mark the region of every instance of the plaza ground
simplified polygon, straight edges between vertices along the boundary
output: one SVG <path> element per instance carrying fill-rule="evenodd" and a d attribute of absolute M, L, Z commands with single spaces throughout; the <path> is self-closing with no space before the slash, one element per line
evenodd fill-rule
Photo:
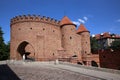
<path fill-rule="evenodd" d="M 114 73 L 102 71 L 95 70 L 83 68 L 78 66 L 65 64 L 54 64 L 54 62 L 13 62 L 11 63 L 1 63 L 0 66 L 0 80 L 120 80 L 120 76 L 119 76 L 120 74 L 118 73 Z"/>

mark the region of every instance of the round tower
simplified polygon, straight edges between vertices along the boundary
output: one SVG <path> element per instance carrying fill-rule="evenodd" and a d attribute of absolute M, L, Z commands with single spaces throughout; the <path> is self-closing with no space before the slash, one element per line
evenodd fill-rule
<path fill-rule="evenodd" d="M 56 54 L 57 52 L 57 48 L 58 50 L 59 46 L 61 46 L 60 42 L 61 40 L 60 36 L 61 36 L 60 32 L 60 28 L 57 26 L 61 25 L 59 23 L 59 21 L 53 19 L 48 17 L 43 16 L 29 15 L 21 15 L 23 16 L 19 15 L 21 16 L 17 16 L 11 19 L 11 25 L 10 23 L 11 33 L 11 37 L 10 54 L 10 58 L 16 60 L 21 60 L 23 58 L 35 60 L 48 60 L 49 58 L 53 58 L 53 53 Z M 54 41 L 55 45 L 52 44 Z"/>
<path fill-rule="evenodd" d="M 83 24 L 80 24 L 80 25 L 77 31 L 77 34 L 81 35 L 81 54 L 83 55 L 87 55 L 91 54 L 90 40 L 90 33 Z"/>
<path fill-rule="evenodd" d="M 76 49 L 76 43 L 77 45 L 76 40 L 76 25 L 72 23 L 68 17 L 66 16 L 64 16 L 60 23 L 61 27 L 62 37 L 62 46 L 65 50 L 67 55 L 66 57 L 70 57 L 69 58 L 77 54 L 78 53 Z"/>

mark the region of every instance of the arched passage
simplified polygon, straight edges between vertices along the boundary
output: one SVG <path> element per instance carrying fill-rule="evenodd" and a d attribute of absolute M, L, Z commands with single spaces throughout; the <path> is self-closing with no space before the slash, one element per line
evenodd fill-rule
<path fill-rule="evenodd" d="M 20 43 L 17 49 L 17 50 L 23 60 L 23 58 L 26 60 L 34 60 L 35 53 L 34 50 L 33 46 L 29 43 L 25 41 L 21 42 L 23 43 Z"/>
<path fill-rule="evenodd" d="M 95 67 L 98 67 L 98 65 L 95 61 L 91 61 L 91 65 Z"/>
<path fill-rule="evenodd" d="M 77 64 L 82 65 L 82 63 L 81 62 L 77 62 Z"/>

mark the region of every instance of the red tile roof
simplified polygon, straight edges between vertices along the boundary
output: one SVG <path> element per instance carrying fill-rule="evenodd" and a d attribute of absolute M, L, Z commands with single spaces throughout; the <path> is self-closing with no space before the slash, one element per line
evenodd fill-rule
<path fill-rule="evenodd" d="M 98 39 L 111 38 L 120 38 L 120 36 L 115 34 L 113 35 L 108 32 L 106 32 L 104 33 L 95 35 L 95 38 Z"/>
<path fill-rule="evenodd" d="M 112 36 L 108 33 L 110 32 L 106 32 L 103 34 L 103 38 L 107 38 L 105 37 L 109 38 Z"/>
<path fill-rule="evenodd" d="M 89 32 L 83 24 L 80 24 L 79 29 L 78 27 L 77 33 L 85 32 Z"/>
<path fill-rule="evenodd" d="M 95 36 L 96 39 L 100 39 L 101 34 L 98 34 L 96 35 Z"/>
<path fill-rule="evenodd" d="M 71 20 L 66 16 L 64 16 L 61 21 L 60 24 L 62 25 L 69 24 L 73 24 Z"/>

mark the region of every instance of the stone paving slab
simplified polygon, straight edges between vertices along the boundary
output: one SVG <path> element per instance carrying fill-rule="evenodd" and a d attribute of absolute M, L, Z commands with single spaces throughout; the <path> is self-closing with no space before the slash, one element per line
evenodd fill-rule
<path fill-rule="evenodd" d="M 70 71 L 61 69 L 60 68 L 56 68 L 49 65 L 40 64 L 38 65 L 25 64 L 23 65 L 9 65 L 12 70 L 18 75 L 21 80 L 98 80 L 98 78 L 93 77 L 84 75 L 82 74 Z"/>
<path fill-rule="evenodd" d="M 96 70 L 91 69 L 93 70 L 89 69 L 83 68 L 76 66 L 78 67 L 74 66 L 62 64 L 59 64 L 55 65 L 52 63 L 53 64 L 49 63 L 45 63 L 44 65 L 50 66 L 55 68 L 59 68 L 60 69 L 69 71 L 76 72 L 80 74 L 84 74 L 84 75 L 93 77 L 98 79 L 109 80 L 120 80 L 120 74 L 111 73 L 110 71 L 110 73 L 108 72 L 102 71 L 98 70 L 100 71 Z M 34 65 L 32 64 L 37 65 L 38 65 L 38 66 L 43 64 L 39 63 L 35 64 L 37 63 L 35 63 L 30 64 L 28 65 Z"/>
<path fill-rule="evenodd" d="M 56 65 L 56 67 L 63 69 L 72 71 L 80 73 L 85 75 L 94 77 L 103 79 L 108 80 L 120 80 L 120 75 L 119 74 L 115 74 L 106 72 L 93 70 L 81 68 L 71 66 L 63 65 Z"/>
<path fill-rule="evenodd" d="M 24 63 L 20 64 L 0 64 L 0 80 L 98 80 L 98 78 L 93 77 L 84 75 L 82 74 L 67 70 L 62 69 L 55 67 L 56 65 L 49 63 L 51 64 L 47 63 L 36 63 L 38 64 L 34 63 Z"/>
<path fill-rule="evenodd" d="M 77 67 L 68 65 L 60 64 L 54 64 L 54 62 L 17 62 L 11 63 L 12 62 L 5 64 L 0 64 L 0 80 L 120 80 L 120 76 L 119 74 L 115 74 L 101 71 L 93 70 L 82 68 Z M 5 65 L 8 67 L 6 68 L 1 65 Z M 10 75 L 11 74 L 13 75 Z"/>

